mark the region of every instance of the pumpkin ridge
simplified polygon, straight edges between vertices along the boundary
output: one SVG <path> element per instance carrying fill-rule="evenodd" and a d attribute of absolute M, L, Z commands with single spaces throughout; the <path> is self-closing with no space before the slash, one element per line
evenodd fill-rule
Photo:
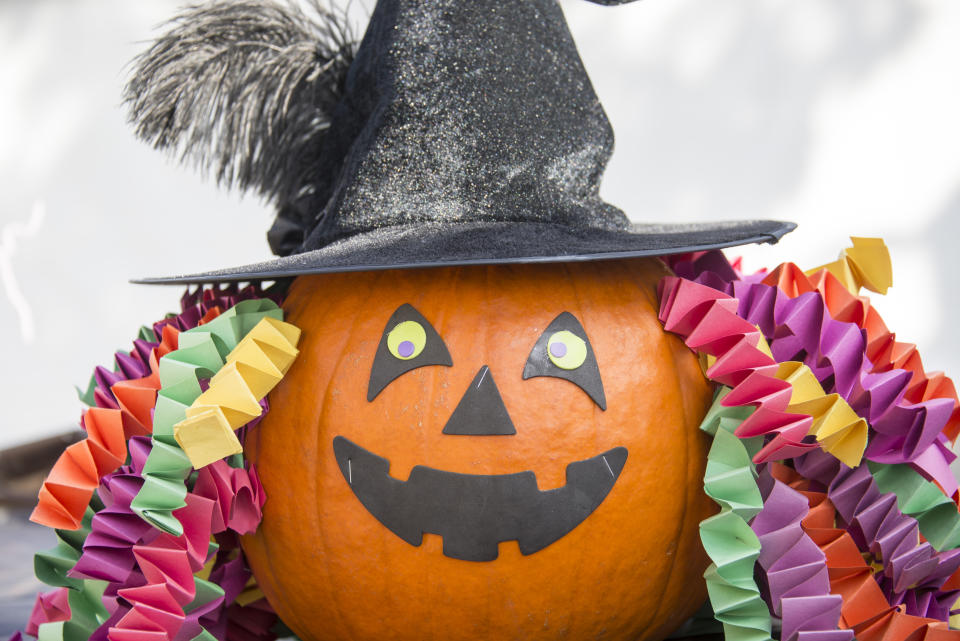
<path fill-rule="evenodd" d="M 583 316 L 583 304 L 575 283 L 575 275 L 569 263 L 562 263 L 573 291 L 573 296 L 577 304 L 577 311 L 576 315 L 580 322 L 586 326 L 587 324 L 586 320 Z M 579 602 L 581 592 L 583 587 L 580 582 L 575 582 L 575 589 L 571 590 L 571 598 L 570 603 L 574 605 Z M 594 406 L 593 410 L 592 421 L 594 427 L 593 432 L 593 438 L 592 442 L 594 451 L 600 451 L 596 440 L 597 426 L 597 417 L 596 412 L 599 410 Z M 578 555 L 577 570 L 577 575 L 580 575 L 584 564 L 584 554 Z M 577 612 L 576 607 L 571 607 L 570 612 Z M 600 362 L 597 356 L 598 368 Z M 591 403 L 593 405 L 592 399 L 588 399 Z M 574 624 L 573 619 L 569 623 Z M 616 488 L 611 488 L 611 492 L 615 489 Z"/>
<path fill-rule="evenodd" d="M 457 294 L 459 282 L 463 275 L 464 271 L 462 267 L 456 267 L 450 272 L 449 283 L 444 304 L 437 307 L 442 315 L 435 323 L 435 327 L 442 338 L 448 332 L 449 313 L 448 309 L 452 304 L 456 310 L 457 302 Z M 428 591 L 433 602 L 440 602 L 440 592 L 439 583 L 436 579 L 437 568 L 431 565 L 427 567 L 422 576 L 428 587 Z M 437 627 L 439 622 L 433 617 L 427 617 L 427 639 L 443 639 L 443 633 Z M 431 386 L 430 407 L 434 407 L 434 393 L 435 386 Z M 451 360 L 456 368 L 457 360 L 456 355 L 451 352 Z M 448 386 L 445 391 L 449 396 L 452 389 L 449 385 L 449 375 L 448 378 Z"/>
<path fill-rule="evenodd" d="M 341 341 L 334 368 L 331 372 L 324 388 L 319 413 L 316 417 L 317 425 L 323 424 L 329 410 L 333 405 L 331 398 L 332 387 L 335 381 L 339 380 L 338 374 L 345 361 L 343 357 L 350 345 L 349 337 L 354 335 L 362 310 L 361 299 L 355 298 L 350 319 L 349 330 Z M 348 631 L 348 638 L 353 638 L 355 635 L 342 611 L 342 606 L 338 599 L 338 591 L 332 588 L 334 582 L 329 575 L 329 565 L 322 564 L 325 575 L 324 581 L 330 602 L 334 604 L 332 610 L 337 618 L 337 625 L 340 629 Z M 319 497 L 319 471 L 323 463 L 316 456 L 309 475 L 313 497 Z M 328 452 L 330 445 L 324 441 L 326 435 L 322 429 L 312 429 L 316 435 L 314 452 Z M 386 277 L 389 272 L 381 272 L 368 282 L 367 295 L 372 295 L 380 281 Z M 311 521 L 314 525 L 314 532 L 321 532 L 318 511 L 311 509 Z M 330 555 L 329 542 L 325 536 L 318 536 L 325 557 Z M 321 320 L 329 315 L 329 307 L 325 307 Z M 326 326 L 312 323 L 312 326 Z M 310 629 L 309 623 L 303 629 Z"/>
<path fill-rule="evenodd" d="M 680 403 L 683 420 L 683 431 L 685 445 L 682 449 L 685 486 L 689 496 L 690 480 L 690 458 L 689 453 L 690 441 L 688 413 L 686 403 Z M 664 593 L 669 593 L 674 581 L 674 567 L 678 557 L 683 551 L 679 544 L 673 554 L 667 569 L 666 578 L 667 583 L 665 587 Z M 681 504 L 681 515 L 678 521 L 679 525 L 673 537 L 673 541 L 681 541 L 680 537 L 685 529 L 689 500 L 683 500 Z M 681 390 L 684 383 L 680 380 L 675 352 L 668 344 L 667 348 L 670 354 L 674 382 Z M 652 619 L 656 620 L 666 599 L 659 599 Z"/>
<path fill-rule="evenodd" d="M 344 361 L 343 357 L 351 341 L 346 339 L 341 342 L 341 349 L 337 359 L 337 366 L 331 373 L 324 395 L 324 414 L 335 405 L 329 402 L 328 396 L 334 380 L 340 380 L 338 375 Z M 382 271 L 368 281 L 367 295 L 363 300 L 367 300 L 381 290 L 380 285 L 386 280 L 395 276 L 395 272 L 387 271 Z M 354 312 L 351 318 L 349 330 L 344 336 L 349 337 L 354 336 L 364 306 L 362 302 L 354 306 Z M 338 599 L 334 609 L 340 619 L 349 621 L 349 617 L 344 617 L 341 604 Z M 347 631 L 347 638 L 357 638 L 356 630 L 350 628 L 349 622 L 344 627 Z M 386 555 L 386 541 L 381 541 L 380 555 Z M 317 429 L 318 440 L 324 434 L 323 430 Z M 392 606 L 396 607 L 395 597 L 391 592 Z M 323 544 L 326 551 L 328 548 L 329 542 L 325 538 Z M 334 582 L 329 579 L 329 572 L 326 584 L 331 586 Z M 325 571 L 329 571 L 326 564 Z"/>

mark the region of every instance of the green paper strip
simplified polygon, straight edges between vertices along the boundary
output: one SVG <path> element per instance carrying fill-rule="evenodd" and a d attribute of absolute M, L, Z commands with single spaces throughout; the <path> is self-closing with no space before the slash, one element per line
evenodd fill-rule
<path fill-rule="evenodd" d="M 187 489 L 186 482 L 192 470 L 191 463 L 174 438 L 174 425 L 186 418 L 185 412 L 201 393 L 200 379 L 212 377 L 224 364 L 226 358 L 246 334 L 265 317 L 283 321 L 283 311 L 270 299 L 252 299 L 240 302 L 208 323 L 180 333 L 177 348 L 159 360 L 159 375 L 161 384 L 154 412 L 152 441 L 153 447 L 145 463 L 143 471 L 144 484 L 131 503 L 131 509 L 148 523 L 165 532 L 178 536 L 183 535 L 183 527 L 172 513 L 184 506 Z"/>
<path fill-rule="evenodd" d="M 760 541 L 747 523 L 763 508 L 762 496 L 756 483 L 757 474 L 752 459 L 762 446 L 762 437 L 739 439 L 733 432 L 754 409 L 741 407 L 727 408 L 720 403 L 731 390 L 725 386 L 718 393 L 699 429 L 715 437 L 708 455 L 703 489 L 721 508 L 721 512 L 700 522 L 701 543 L 713 562 L 704 573 L 710 600 L 716 619 L 722 623 L 726 641 L 771 641 L 772 620 L 754 579 L 754 567 L 760 552 Z"/>
<path fill-rule="evenodd" d="M 103 507 L 95 493 L 91 505 L 87 507 L 79 529 L 74 531 L 58 529 L 54 530 L 57 541 L 55 547 L 47 551 L 39 552 L 34 555 L 34 564 L 35 574 L 40 581 L 47 585 L 54 587 L 66 587 L 72 590 L 82 590 L 84 581 L 81 579 L 68 577 L 67 572 L 74 567 L 81 554 L 83 543 L 90 532 L 92 519 L 96 511 Z"/>
<path fill-rule="evenodd" d="M 205 605 L 218 598 L 224 597 L 225 593 L 222 587 L 216 584 L 198 577 L 194 577 L 195 585 L 195 599 L 185 607 L 184 612 L 188 614 L 199 607 Z"/>
<path fill-rule="evenodd" d="M 915 470 L 906 464 L 885 464 L 868 462 L 868 466 L 881 492 L 891 492 L 896 494 L 898 507 L 902 512 L 916 519 L 922 534 L 938 552 L 960 547 L 960 514 L 955 503 L 951 500 L 932 482 L 925 479 Z"/>
<path fill-rule="evenodd" d="M 85 390 L 75 386 L 74 389 L 75 389 L 79 400 L 85 405 L 89 407 L 94 407 L 96 403 L 94 395 L 96 387 L 96 382 L 95 375 L 91 374 Z"/>

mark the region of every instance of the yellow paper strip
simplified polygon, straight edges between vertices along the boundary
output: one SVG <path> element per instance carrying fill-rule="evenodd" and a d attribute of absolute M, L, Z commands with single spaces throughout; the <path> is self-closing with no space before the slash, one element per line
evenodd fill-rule
<path fill-rule="evenodd" d="M 838 279 L 852 294 L 858 295 L 861 287 L 884 295 L 892 283 L 892 267 L 888 249 L 881 238 L 871 238 L 851 237 L 854 246 L 843 250 L 838 260 L 806 271 L 805 275 L 810 276 L 822 269 L 826 269 Z"/>
<path fill-rule="evenodd" d="M 868 427 L 866 420 L 858 416 L 844 399 L 838 394 L 826 394 L 813 373 L 805 364 L 797 362 L 784 362 L 779 365 L 776 377 L 790 383 L 793 389 L 786 412 L 811 416 L 813 421 L 809 434 L 814 435 L 824 450 L 828 452 L 850 467 L 854 467 L 860 464 L 867 443 Z"/>
<path fill-rule="evenodd" d="M 199 396 L 185 412 L 186 418 L 174 426 L 174 436 L 190 460 L 194 468 L 200 468 L 224 457 L 243 452 L 234 431 L 262 414 L 259 402 L 278 384 L 290 367 L 298 354 L 297 346 L 301 331 L 291 324 L 268 317 L 262 319 L 227 356 L 226 363 L 210 381 L 210 387 Z"/>

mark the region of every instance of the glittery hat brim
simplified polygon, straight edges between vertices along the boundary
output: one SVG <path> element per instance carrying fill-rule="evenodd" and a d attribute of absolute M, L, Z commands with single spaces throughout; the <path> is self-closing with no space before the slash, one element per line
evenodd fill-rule
<path fill-rule="evenodd" d="M 630 230 L 618 231 L 528 222 L 425 223 L 387 227 L 349 237 L 315 250 L 239 267 L 186 275 L 137 279 L 132 282 L 147 284 L 174 284 L 258 281 L 321 273 L 486 264 L 587 261 L 632 257 L 665 255 L 759 243 L 774 243 L 796 227 L 794 223 L 767 220 L 699 224 L 653 225 L 636 224 Z"/>

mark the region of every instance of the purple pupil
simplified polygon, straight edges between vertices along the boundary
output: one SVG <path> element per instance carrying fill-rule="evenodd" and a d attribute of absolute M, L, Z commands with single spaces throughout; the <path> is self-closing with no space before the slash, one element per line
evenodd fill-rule
<path fill-rule="evenodd" d="M 415 347 L 413 342 L 408 340 L 404 340 L 398 345 L 397 349 L 400 356 L 406 358 L 411 356 L 414 352 Z"/>
<path fill-rule="evenodd" d="M 567 352 L 567 348 L 566 344 L 561 341 L 556 341 L 550 345 L 550 354 L 556 358 L 561 358 L 565 356 Z"/>

